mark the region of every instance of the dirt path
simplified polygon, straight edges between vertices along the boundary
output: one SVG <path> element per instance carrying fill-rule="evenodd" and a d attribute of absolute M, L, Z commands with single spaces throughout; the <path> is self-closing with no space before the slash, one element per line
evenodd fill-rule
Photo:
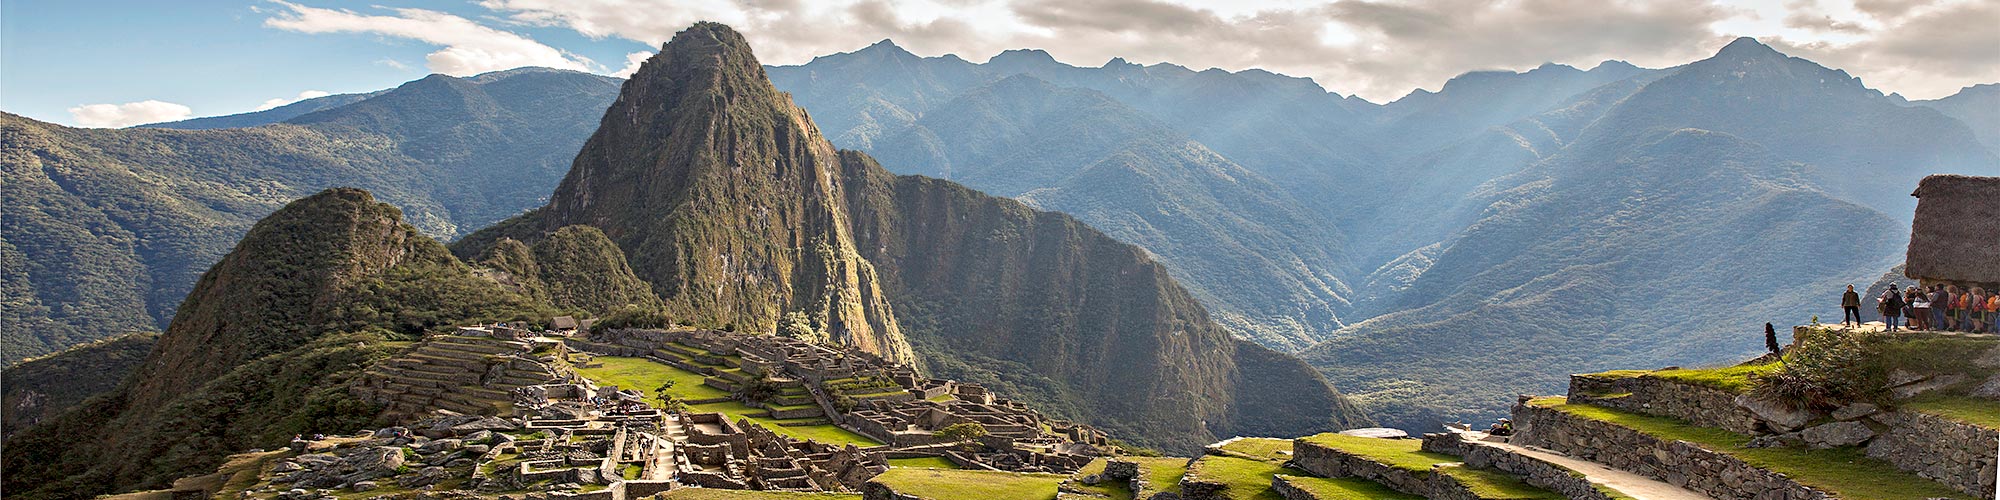
<path fill-rule="evenodd" d="M 1468 444 L 1499 447 L 1516 453 L 1563 466 L 1584 474 L 1589 481 L 1609 487 L 1638 500 L 1710 500 L 1710 497 L 1654 479 L 1629 472 L 1610 468 L 1600 464 L 1540 449 L 1505 443 L 1482 441 L 1469 441 Z"/>

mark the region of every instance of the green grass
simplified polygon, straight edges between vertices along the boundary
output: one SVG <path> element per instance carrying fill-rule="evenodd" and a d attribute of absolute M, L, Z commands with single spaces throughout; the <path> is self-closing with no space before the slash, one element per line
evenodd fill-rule
<path fill-rule="evenodd" d="M 900 458 L 888 459 L 889 465 L 893 467 L 930 468 L 955 469 L 959 466 L 944 457 L 920 457 L 918 458 Z"/>
<path fill-rule="evenodd" d="M 1102 474 L 1106 468 L 1108 460 L 1104 458 L 1098 458 L 1087 464 L 1071 475 L 1071 481 L 1066 481 L 1068 488 L 1074 491 L 1095 494 L 1107 497 L 1112 500 L 1131 500 L 1135 497 L 1128 484 L 1120 481 L 1103 480 L 1095 485 L 1085 485 L 1076 479 L 1081 477 Z"/>
<path fill-rule="evenodd" d="M 973 499 L 984 500 L 1050 500 L 1056 497 L 1058 486 L 1066 477 L 1061 475 L 988 471 L 892 468 L 870 480 L 890 487 L 896 492 L 936 500 Z"/>
<path fill-rule="evenodd" d="M 1380 463 L 1408 471 L 1428 473 L 1438 464 L 1460 462 L 1460 457 L 1438 453 L 1421 451 L 1421 440 L 1409 439 L 1388 439 L 1351 436 L 1334 433 L 1325 433 L 1300 439 L 1306 442 L 1336 449 Z"/>
<path fill-rule="evenodd" d="M 683 400 L 696 400 L 729 397 L 728 392 L 701 384 L 703 376 L 669 365 L 643 358 L 623 357 L 598 357 L 602 367 L 578 369 L 579 374 L 597 383 L 617 385 L 622 388 L 638 388 L 650 392 L 664 381 L 671 380 L 676 383 L 669 393 Z M 807 420 L 781 420 L 752 416 L 768 414 L 766 409 L 751 407 L 735 401 L 689 405 L 689 411 L 723 413 L 729 421 L 747 419 L 765 426 L 778 433 L 792 437 L 839 445 L 851 443 L 861 447 L 880 446 L 880 442 L 830 424 L 803 426 L 785 426 L 779 424 L 801 422 Z"/>
<path fill-rule="evenodd" d="M 1283 498 L 1271 487 L 1273 477 L 1278 474 L 1293 475 L 1305 475 L 1302 471 L 1285 467 L 1273 462 L 1221 455 L 1208 455 L 1198 459 L 1189 467 L 1186 476 L 1198 480 L 1224 484 L 1223 497 L 1232 500 L 1279 500 Z"/>
<path fill-rule="evenodd" d="M 1851 447 L 1827 450 L 1811 450 L 1796 448 L 1745 448 L 1750 437 L 1719 429 L 1698 427 L 1676 419 L 1632 414 L 1595 406 L 1569 403 L 1563 397 L 1545 397 L 1529 401 L 1533 405 L 1556 409 L 1574 415 L 1624 426 L 1661 439 L 1689 441 L 1710 450 L 1731 455 L 1754 466 L 1785 474 L 1801 483 L 1835 493 L 1844 498 L 1863 498 L 1881 500 L 1920 500 L 1930 498 L 1966 498 L 1962 494 L 1938 484 L 1898 470 L 1886 462 L 1866 457 L 1863 449 Z"/>
<path fill-rule="evenodd" d="M 1283 462 L 1292 459 L 1293 444 L 1292 440 L 1286 439 L 1264 438 L 1243 438 L 1231 442 L 1219 448 L 1226 454 L 1243 458 L 1248 458 L 1268 461 Z"/>
<path fill-rule="evenodd" d="M 1312 494 L 1318 498 L 1328 500 L 1422 500 L 1423 497 L 1401 493 L 1375 482 L 1357 478 L 1323 478 L 1280 474 L 1291 485 Z"/>
<path fill-rule="evenodd" d="M 1420 474 L 1443 473 L 1457 479 L 1481 499 L 1562 499 L 1562 495 L 1527 484 L 1515 476 L 1492 470 L 1467 468 L 1456 464 L 1463 459 L 1451 455 L 1421 450 L 1421 441 L 1413 439 L 1390 439 L 1350 436 L 1333 433 L 1326 433 L 1302 439 L 1310 443 L 1322 445 L 1356 455 L 1369 460 Z"/>
<path fill-rule="evenodd" d="M 1939 395 L 1926 395 L 1901 404 L 1899 408 L 1940 416 L 1991 429 L 2000 429 L 2000 402 L 1965 396 Z"/>
<path fill-rule="evenodd" d="M 1147 488 L 1138 493 L 1143 497 L 1149 497 L 1158 492 L 1170 492 L 1177 493 L 1181 491 L 1179 482 L 1181 477 L 1187 473 L 1189 464 L 1187 459 L 1170 457 L 1125 457 L 1125 459 L 1137 462 L 1147 481 Z"/>
<path fill-rule="evenodd" d="M 1757 377 L 1777 371 L 1783 363 L 1773 362 L 1759 365 L 1740 365 L 1712 368 L 1655 370 L 1617 370 L 1591 374 L 1598 377 L 1649 377 L 1693 385 L 1709 387 L 1739 393 L 1746 392 L 1755 386 Z"/>
<path fill-rule="evenodd" d="M 664 493 L 661 498 L 668 500 L 861 500 L 861 495 L 851 494 L 762 491 L 692 488 L 677 488 Z"/>
<path fill-rule="evenodd" d="M 645 358 L 605 356 L 594 358 L 603 365 L 595 368 L 577 368 L 579 374 L 601 385 L 615 385 L 621 388 L 639 389 L 654 397 L 653 391 L 666 381 L 672 381 L 676 384 L 669 392 L 679 398 L 686 400 L 720 398 L 729 396 L 728 392 L 701 384 L 703 376 Z"/>

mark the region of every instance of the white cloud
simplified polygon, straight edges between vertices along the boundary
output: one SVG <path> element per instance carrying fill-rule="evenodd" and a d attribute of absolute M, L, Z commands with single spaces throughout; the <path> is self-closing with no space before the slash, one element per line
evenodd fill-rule
<path fill-rule="evenodd" d="M 117 128 L 143 124 L 182 120 L 190 117 L 192 110 L 188 106 L 155 100 L 142 101 L 120 104 L 90 104 L 67 108 L 77 126 L 96 128 Z"/>
<path fill-rule="evenodd" d="M 288 10 L 265 20 L 265 26 L 304 33 L 367 33 L 414 40 L 444 47 L 427 55 L 426 62 L 430 71 L 458 76 L 464 76 L 525 66 L 538 66 L 587 71 L 595 64 L 585 58 L 559 50 L 521 35 L 484 26 L 470 20 L 442 12 L 410 8 L 389 9 L 395 15 L 366 15 L 347 10 L 316 8 L 275 0 Z"/>
<path fill-rule="evenodd" d="M 307 90 L 299 93 L 296 98 L 273 98 L 265 101 L 257 107 L 254 111 L 262 111 L 304 100 L 332 95 L 329 92 L 317 90 Z"/>
<path fill-rule="evenodd" d="M 564 27 L 594 38 L 621 38 L 657 45 L 697 20 L 721 21 L 746 34 L 766 64 L 799 64 L 819 55 L 855 49 L 886 37 L 921 55 L 953 53 L 975 60 L 1013 48 L 1040 48 L 1069 63 L 1092 66 L 1116 56 L 1141 63 L 1170 62 L 1196 68 L 1261 69 L 1313 78 L 1331 89 L 1384 102 L 1419 87 L 1435 88 L 1452 76 L 1479 69 L 1527 69 L 1548 61 L 1587 67 L 1611 58 L 1648 66 L 1670 66 L 1707 56 L 1738 35 L 1756 36 L 1850 71 L 1874 85 L 1915 97 L 1936 97 L 1968 84 L 2000 80 L 2000 50 L 1992 50 L 1997 24 L 1992 0 L 1622 0 L 1518 0 L 1500 3 L 1486 0 L 1261 0 L 1224 2 L 1193 0 L 901 0 L 708 0 L 482 0 L 478 4 L 527 25 Z M 1943 36 L 1934 46 L 1918 42 Z"/>
<path fill-rule="evenodd" d="M 627 65 L 618 71 L 611 74 L 611 76 L 622 78 L 628 78 L 637 71 L 646 60 L 656 53 L 652 51 L 644 51 L 631 53 L 626 56 Z"/>

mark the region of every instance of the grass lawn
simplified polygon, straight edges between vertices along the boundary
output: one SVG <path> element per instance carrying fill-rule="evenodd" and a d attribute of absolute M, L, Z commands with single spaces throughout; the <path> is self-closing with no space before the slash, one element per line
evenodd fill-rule
<path fill-rule="evenodd" d="M 1375 482 L 1356 478 L 1324 478 L 1288 475 L 1279 475 L 1295 487 L 1311 493 L 1318 498 L 1330 500 L 1422 500 L 1423 497 L 1401 493 Z"/>
<path fill-rule="evenodd" d="M 2000 429 L 2000 402 L 1993 401 L 1964 396 L 1926 396 L 1902 403 L 1901 408 L 1946 417 L 1990 429 Z"/>
<path fill-rule="evenodd" d="M 940 457 L 920 457 L 918 458 L 896 458 L 888 459 L 889 465 L 893 467 L 932 468 L 953 469 L 957 469 L 958 466 L 946 458 Z"/>
<path fill-rule="evenodd" d="M 1810 450 L 1798 448 L 1746 448 L 1749 437 L 1724 430 L 1695 426 L 1676 419 L 1639 415 L 1583 404 L 1569 404 L 1563 397 L 1546 397 L 1533 400 L 1529 404 L 1560 410 L 1578 416 L 1620 425 L 1663 439 L 1689 441 L 1710 450 L 1728 454 L 1755 466 L 1788 475 L 1798 482 L 1835 493 L 1844 498 L 1861 498 L 1881 500 L 1920 500 L 1930 498 L 1967 498 L 1963 494 L 1939 484 L 1901 471 L 1882 461 L 1866 457 L 1862 449 L 1852 447 L 1828 450 Z"/>
<path fill-rule="evenodd" d="M 1373 461 L 1424 475 L 1434 471 L 1455 477 L 1478 497 L 1488 499 L 1538 499 L 1559 500 L 1563 498 L 1560 494 L 1527 484 L 1516 476 L 1492 470 L 1468 468 L 1457 464 L 1463 459 L 1451 455 L 1421 450 L 1421 441 L 1413 439 L 1390 439 L 1350 436 L 1333 433 L 1327 433 L 1304 438 L 1308 442 L 1341 450 Z M 1442 467 L 1436 467 L 1441 464 L 1453 464 Z"/>
<path fill-rule="evenodd" d="M 1208 455 L 1197 459 L 1188 469 L 1186 476 L 1200 480 L 1225 484 L 1223 492 L 1224 497 L 1233 500 L 1281 500 L 1282 498 L 1271 486 L 1274 476 L 1279 474 L 1290 475 L 1305 475 L 1303 471 L 1284 467 L 1272 462 L 1230 456 Z"/>
<path fill-rule="evenodd" d="M 1135 498 L 1127 483 L 1116 481 L 1104 480 L 1095 485 L 1085 485 L 1076 479 L 1086 476 L 1102 474 L 1106 467 L 1108 461 L 1104 458 L 1098 458 L 1087 464 L 1071 476 L 1068 485 L 1073 491 L 1085 492 L 1105 496 L 1112 500 L 1131 500 Z"/>
<path fill-rule="evenodd" d="M 696 400 L 729 397 L 728 392 L 701 384 L 703 376 L 672 366 L 643 358 L 621 357 L 599 357 L 603 367 L 578 369 L 578 373 L 599 384 L 616 385 L 622 388 L 639 388 L 649 393 L 664 381 L 673 380 L 677 384 L 668 392 L 683 400 Z M 789 421 L 750 416 L 768 413 L 765 409 L 751 407 L 735 401 L 689 405 L 689 411 L 724 413 L 730 421 L 746 419 L 762 424 L 781 434 L 831 444 L 853 444 L 864 447 L 878 446 L 883 443 L 832 425 L 786 426 L 778 424 Z"/>
<path fill-rule="evenodd" d="M 1066 477 L 1062 475 L 989 471 L 892 468 L 870 480 L 888 486 L 896 492 L 936 500 L 973 499 L 984 500 L 1051 500 L 1056 498 L 1058 486 Z"/>
<path fill-rule="evenodd" d="M 1704 386 L 1739 393 L 1746 392 L 1755 386 L 1755 377 L 1777 371 L 1783 364 L 1778 362 L 1756 365 L 1741 365 L 1711 368 L 1659 370 L 1655 371 L 1639 370 L 1615 370 L 1590 375 L 1605 377 L 1651 377 L 1693 385 Z"/>
<path fill-rule="evenodd" d="M 663 494 L 662 498 L 669 500 L 861 500 L 861 495 L 850 494 L 762 491 L 693 488 L 676 488 Z"/>
<path fill-rule="evenodd" d="M 614 385 L 626 389 L 638 389 L 652 396 L 655 389 L 668 380 L 676 384 L 669 392 L 682 400 L 692 400 L 728 397 L 728 392 L 701 384 L 704 376 L 644 358 L 607 356 L 594 358 L 603 365 L 595 368 L 577 368 L 578 373 L 601 385 Z"/>
<path fill-rule="evenodd" d="M 1231 455 L 1267 461 L 1282 462 L 1290 460 L 1292 456 L 1293 445 L 1292 440 L 1286 439 L 1262 438 L 1242 438 L 1230 442 L 1220 448 L 1224 452 Z"/>

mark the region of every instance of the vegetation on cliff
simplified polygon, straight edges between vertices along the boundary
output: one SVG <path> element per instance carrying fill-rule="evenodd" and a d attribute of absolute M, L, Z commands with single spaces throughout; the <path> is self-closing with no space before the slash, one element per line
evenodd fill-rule
<path fill-rule="evenodd" d="M 0 377 L 0 391 L 4 391 L 4 398 L 0 398 L 0 412 L 4 412 L 4 421 L 0 421 L 0 426 L 9 435 L 31 426 L 47 416 L 57 415 L 89 398 L 112 390 L 143 362 L 159 337 L 157 332 L 139 332 L 109 338 L 73 347 L 57 353 L 28 359 L 7 368 Z"/>
<path fill-rule="evenodd" d="M 427 330 L 462 322 L 544 318 L 553 311 L 477 275 L 438 244 L 402 221 L 401 212 L 358 189 L 339 188 L 296 201 L 259 222 L 228 256 L 206 273 L 141 367 L 112 391 L 9 438 L 5 453 L 5 488 L 24 498 L 77 498 L 143 487 L 157 487 L 172 479 L 212 470 L 226 455 L 245 449 L 278 447 L 296 433 L 352 431 L 374 418 L 376 410 L 348 396 L 345 385 L 370 363 L 390 355 Z"/>

